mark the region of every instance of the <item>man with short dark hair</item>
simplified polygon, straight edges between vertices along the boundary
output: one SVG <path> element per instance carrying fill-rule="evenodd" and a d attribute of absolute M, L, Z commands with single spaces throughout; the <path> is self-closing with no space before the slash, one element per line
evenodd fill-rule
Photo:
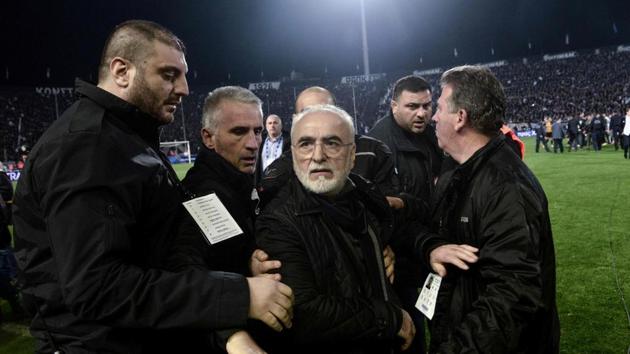
<path fill-rule="evenodd" d="M 420 225 L 428 220 L 430 200 L 434 192 L 434 183 L 440 173 L 443 155 L 438 147 L 434 129 L 430 124 L 432 109 L 432 93 L 430 85 L 424 78 L 416 76 L 407 76 L 398 80 L 394 87 L 389 115 L 379 120 L 368 135 L 384 142 L 391 150 L 400 186 L 401 198 L 404 203 L 404 222 L 408 227 L 391 242 L 397 257 L 396 281 L 394 286 L 406 310 L 411 314 L 417 329 L 417 338 L 409 351 L 415 353 L 424 353 L 424 317 L 415 307 L 419 288 L 428 271 L 412 255 L 406 242 L 415 236 Z"/>
<path fill-rule="evenodd" d="M 442 92 L 433 118 L 440 147 L 454 159 L 458 166 L 442 175 L 438 181 L 434 215 L 431 227 L 432 233 L 426 235 L 421 247 L 427 262 L 443 278 L 431 324 L 431 341 L 430 352 L 445 353 L 479 352 L 490 353 L 557 353 L 559 348 L 559 324 L 556 306 L 555 257 L 546 196 L 537 179 L 525 164 L 511 150 L 500 133 L 506 108 L 506 98 L 501 84 L 487 68 L 476 66 L 464 66 L 447 70 L 441 77 Z"/>
<path fill-rule="evenodd" d="M 569 152 L 572 150 L 576 152 L 579 144 L 579 139 L 580 121 L 578 117 L 572 116 L 574 117 L 570 117 L 567 123 L 568 147 Z M 537 141 L 537 149 L 538 147 L 538 139 Z"/>
<path fill-rule="evenodd" d="M 118 25 L 107 41 L 99 71 L 98 86 L 77 79 L 77 89 L 80 99 L 52 124 L 32 150 L 15 194 L 14 218 L 18 264 L 22 272 L 24 304 L 33 315 L 30 331 L 37 341 L 36 352 L 117 352 L 134 353 L 167 351 L 176 348 L 188 352 L 187 343 L 178 342 L 172 332 L 162 333 L 157 330 L 200 328 L 209 329 L 244 326 L 248 317 L 262 320 L 272 326 L 290 317 L 290 298 L 286 296 L 284 285 L 271 279 L 247 278 L 239 274 L 190 270 L 174 274 L 163 269 L 183 208 L 181 204 L 186 197 L 175 173 L 159 149 L 159 126 L 171 122 L 180 100 L 189 93 L 186 78 L 187 67 L 183 44 L 172 32 L 154 22 L 133 20 Z M 161 345 L 170 341 L 171 347 Z"/>
<path fill-rule="evenodd" d="M 407 312 L 398 305 L 387 278 L 382 257 L 383 247 L 392 231 L 390 208 L 382 195 L 366 180 L 351 174 L 355 151 L 354 128 L 351 117 L 344 111 L 332 105 L 311 106 L 295 117 L 291 130 L 293 174 L 275 198 L 265 208 L 257 221 L 257 244 L 272 257 L 283 262 L 280 271 L 283 281 L 295 290 L 294 326 L 288 331 L 276 353 L 339 353 L 374 354 L 389 353 L 397 347 L 408 348 L 414 335 L 414 326 Z"/>
<path fill-rule="evenodd" d="M 602 144 L 604 141 L 604 136 L 606 128 L 606 122 L 603 115 L 599 114 L 594 115 L 589 125 L 592 140 L 593 150 L 597 152 L 601 151 Z"/>

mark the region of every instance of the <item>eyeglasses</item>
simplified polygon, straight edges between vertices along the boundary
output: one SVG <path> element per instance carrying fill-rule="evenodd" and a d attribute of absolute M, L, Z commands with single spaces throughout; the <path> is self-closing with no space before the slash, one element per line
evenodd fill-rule
<path fill-rule="evenodd" d="M 341 154 L 343 148 L 350 146 L 354 144 L 353 142 L 347 143 L 342 143 L 336 140 L 324 140 L 323 142 L 317 143 L 314 141 L 309 140 L 305 140 L 293 145 L 293 146 L 298 153 L 303 156 L 312 155 L 314 152 L 316 145 L 320 145 L 324 154 L 328 157 L 332 158 L 337 157 Z"/>

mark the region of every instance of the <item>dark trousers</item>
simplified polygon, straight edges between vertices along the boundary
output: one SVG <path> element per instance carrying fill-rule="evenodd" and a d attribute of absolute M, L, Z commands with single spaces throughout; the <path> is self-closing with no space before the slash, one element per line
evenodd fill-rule
<path fill-rule="evenodd" d="M 612 137 L 615 151 L 617 151 L 619 147 L 619 145 L 623 145 L 621 141 L 621 132 L 616 130 L 613 130 L 612 133 Z"/>
<path fill-rule="evenodd" d="M 626 135 L 622 135 L 622 144 L 624 151 L 624 158 L 628 159 L 630 156 L 629 149 L 630 151 L 630 136 Z"/>
<path fill-rule="evenodd" d="M 603 136 L 602 135 L 600 132 L 594 132 L 591 134 L 593 149 L 596 151 L 600 151 L 601 149 L 601 145 Z"/>
<path fill-rule="evenodd" d="M 572 151 L 570 150 L 572 149 L 576 151 L 577 150 L 578 140 L 578 135 L 577 133 L 573 133 L 569 131 L 568 134 L 568 151 Z"/>
<path fill-rule="evenodd" d="M 554 141 L 554 154 L 555 152 L 556 154 L 559 147 L 560 153 L 563 153 L 564 148 L 563 147 L 563 139 L 561 138 L 559 139 L 553 139 Z"/>
<path fill-rule="evenodd" d="M 549 152 L 550 150 L 547 144 L 547 141 L 545 137 L 541 137 L 537 136 L 536 139 L 536 145 L 535 150 L 537 154 L 539 151 L 540 144 L 542 144 L 544 147 L 545 151 Z"/>

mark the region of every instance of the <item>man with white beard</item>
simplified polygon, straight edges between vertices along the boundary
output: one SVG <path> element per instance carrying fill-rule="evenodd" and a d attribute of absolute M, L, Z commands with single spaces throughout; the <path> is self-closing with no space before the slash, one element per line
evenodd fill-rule
<path fill-rule="evenodd" d="M 294 175 L 267 206 L 257 220 L 256 235 L 258 246 L 283 264 L 280 270 L 283 281 L 294 290 L 295 300 L 293 326 L 287 330 L 279 348 L 269 351 L 292 353 L 388 353 L 398 348 L 407 349 L 416 329 L 408 314 L 395 299 L 391 286 L 387 280 L 382 256 L 383 248 L 392 233 L 391 212 L 387 201 L 369 181 L 350 173 L 355 157 L 354 128 L 351 117 L 342 109 L 329 105 L 320 105 L 308 108 L 294 118 L 291 134 Z"/>

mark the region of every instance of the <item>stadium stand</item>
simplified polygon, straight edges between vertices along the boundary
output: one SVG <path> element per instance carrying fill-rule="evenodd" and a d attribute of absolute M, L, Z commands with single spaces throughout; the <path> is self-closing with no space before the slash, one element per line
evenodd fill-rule
<path fill-rule="evenodd" d="M 504 85 L 508 96 L 508 111 L 506 122 L 512 126 L 525 127 L 540 120 L 544 114 L 565 119 L 583 112 L 609 116 L 620 113 L 630 102 L 630 46 L 617 46 L 551 55 L 542 55 L 488 63 Z M 275 88 L 268 85 L 252 90 L 262 99 L 264 114 L 275 113 L 283 118 L 286 130 L 290 128 L 296 94 L 308 86 L 318 85 L 329 88 L 336 96 L 338 104 L 357 119 L 357 132 L 366 133 L 379 117 L 383 116 L 389 108 L 389 97 L 393 83 L 399 77 L 410 73 L 389 73 L 370 81 L 343 84 L 341 78 L 311 79 L 285 79 Z M 0 87 L 0 160 L 11 163 L 17 159 L 16 148 L 24 144 L 32 146 L 43 132 L 74 100 L 74 90 L 70 88 L 32 87 L 5 87 Z M 161 141 L 190 140 L 193 155 L 200 145 L 200 119 L 205 95 L 216 87 L 210 86 L 191 87 L 191 93 L 178 111 L 174 123 L 163 128 L 161 134 Z M 440 68 L 425 76 L 432 84 L 436 101 L 439 93 L 438 82 L 441 70 L 448 68 Z"/>

